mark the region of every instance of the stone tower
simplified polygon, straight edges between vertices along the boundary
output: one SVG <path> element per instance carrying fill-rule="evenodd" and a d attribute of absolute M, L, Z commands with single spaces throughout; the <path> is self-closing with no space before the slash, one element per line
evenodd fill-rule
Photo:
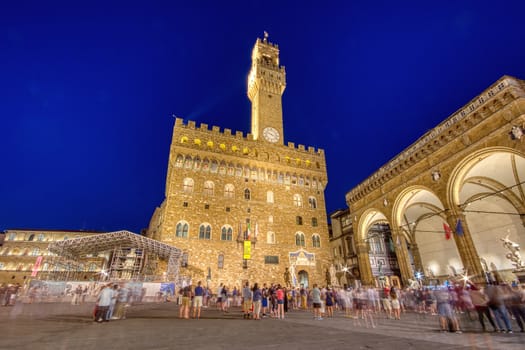
<path fill-rule="evenodd" d="M 279 65 L 279 49 L 277 45 L 270 43 L 266 32 L 263 40 L 258 38 L 252 52 L 252 64 L 248 79 L 248 88 L 247 92 L 252 104 L 252 117 L 251 130 L 254 140 L 262 140 L 272 143 L 283 144 L 284 137 L 283 132 L 282 99 L 282 95 L 286 87 L 285 76 L 285 67 Z"/>
<path fill-rule="evenodd" d="M 268 42 L 266 35 L 263 40 L 257 39 L 252 55 L 252 65 L 248 86 L 248 95 L 252 102 L 252 131 L 246 135 L 239 131 L 201 124 L 177 118 L 174 126 L 166 180 L 165 199 L 154 212 L 147 232 L 148 236 L 183 250 L 186 257 L 180 273 L 197 281 L 208 281 L 212 289 L 224 282 L 230 286 L 240 286 L 243 281 L 266 283 L 285 283 L 285 271 L 291 272 L 290 283 L 310 285 L 314 283 L 322 284 L 329 261 L 328 231 L 324 192 L 327 182 L 325 155 L 323 150 L 283 141 L 283 121 L 281 97 L 285 87 L 285 69 L 279 65 L 279 52 L 277 46 Z M 246 259 L 247 248 L 250 254 Z"/>

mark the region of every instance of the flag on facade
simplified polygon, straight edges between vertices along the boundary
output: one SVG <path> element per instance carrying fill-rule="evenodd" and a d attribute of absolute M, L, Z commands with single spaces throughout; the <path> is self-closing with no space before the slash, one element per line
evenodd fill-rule
<path fill-rule="evenodd" d="M 448 241 L 451 238 L 452 232 L 450 227 L 445 223 L 443 223 L 443 227 L 445 232 L 445 237 Z"/>
<path fill-rule="evenodd" d="M 245 239 L 250 240 L 251 230 L 251 226 L 249 221 L 247 224 L 247 238 Z"/>
<path fill-rule="evenodd" d="M 462 236 L 464 233 L 462 226 L 461 219 L 459 219 L 457 220 L 456 229 L 456 233 L 458 236 Z"/>

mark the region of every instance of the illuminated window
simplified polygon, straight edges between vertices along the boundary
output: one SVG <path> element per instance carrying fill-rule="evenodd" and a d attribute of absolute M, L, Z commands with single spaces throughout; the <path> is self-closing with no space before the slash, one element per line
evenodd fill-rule
<path fill-rule="evenodd" d="M 193 164 L 193 158 L 192 160 L 191 156 L 186 156 L 184 164 L 184 167 L 187 169 L 191 169 Z"/>
<path fill-rule="evenodd" d="M 190 178 L 185 178 L 183 181 L 183 192 L 188 193 L 192 193 L 194 188 L 194 180 Z"/>
<path fill-rule="evenodd" d="M 175 166 L 180 168 L 181 166 L 182 168 L 183 164 L 184 159 L 182 155 L 179 155 L 176 157 Z"/>
<path fill-rule="evenodd" d="M 213 196 L 214 192 L 214 183 L 211 181 L 206 181 L 204 184 L 204 195 Z"/>
<path fill-rule="evenodd" d="M 224 196 L 227 198 L 233 198 L 234 196 L 234 185 L 232 184 L 226 184 L 224 190 Z"/>
<path fill-rule="evenodd" d="M 267 243 L 270 244 L 275 244 L 275 233 L 273 232 L 268 232 L 267 235 Z"/>
<path fill-rule="evenodd" d="M 274 203 L 274 193 L 271 191 L 267 191 L 267 203 Z"/>
<path fill-rule="evenodd" d="M 294 206 L 298 207 L 302 207 L 302 199 L 301 195 L 298 194 L 294 194 L 293 198 L 293 202 Z"/>

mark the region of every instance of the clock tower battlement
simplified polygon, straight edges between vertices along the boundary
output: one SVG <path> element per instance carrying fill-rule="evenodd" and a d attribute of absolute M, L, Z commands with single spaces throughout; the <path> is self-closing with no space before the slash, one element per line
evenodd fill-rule
<path fill-rule="evenodd" d="M 254 140 L 262 140 L 266 142 L 282 145 L 284 144 L 282 107 L 282 98 L 286 85 L 286 78 L 285 67 L 279 65 L 279 46 L 268 41 L 268 35 L 265 31 L 264 39 L 258 38 L 252 51 L 252 64 L 248 79 L 248 86 L 247 93 L 252 105 L 251 132 L 253 136 Z"/>
<path fill-rule="evenodd" d="M 293 166 L 320 169 L 326 169 L 325 153 L 323 149 L 290 142 L 287 143 L 286 147 L 279 147 L 269 144 L 262 144 L 254 139 L 252 134 L 245 134 L 241 131 L 233 131 L 228 128 L 221 128 L 218 126 L 210 126 L 205 123 L 198 123 L 194 121 L 176 117 L 173 130 L 171 148 L 185 148 L 191 153 L 198 151 L 204 151 L 228 155 L 239 156 L 250 159 L 269 160 Z"/>

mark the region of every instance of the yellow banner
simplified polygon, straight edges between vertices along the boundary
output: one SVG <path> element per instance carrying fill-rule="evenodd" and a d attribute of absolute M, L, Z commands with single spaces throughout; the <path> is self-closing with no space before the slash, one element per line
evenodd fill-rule
<path fill-rule="evenodd" d="M 251 259 L 251 241 L 247 240 L 245 240 L 244 243 L 244 248 L 243 259 Z"/>

